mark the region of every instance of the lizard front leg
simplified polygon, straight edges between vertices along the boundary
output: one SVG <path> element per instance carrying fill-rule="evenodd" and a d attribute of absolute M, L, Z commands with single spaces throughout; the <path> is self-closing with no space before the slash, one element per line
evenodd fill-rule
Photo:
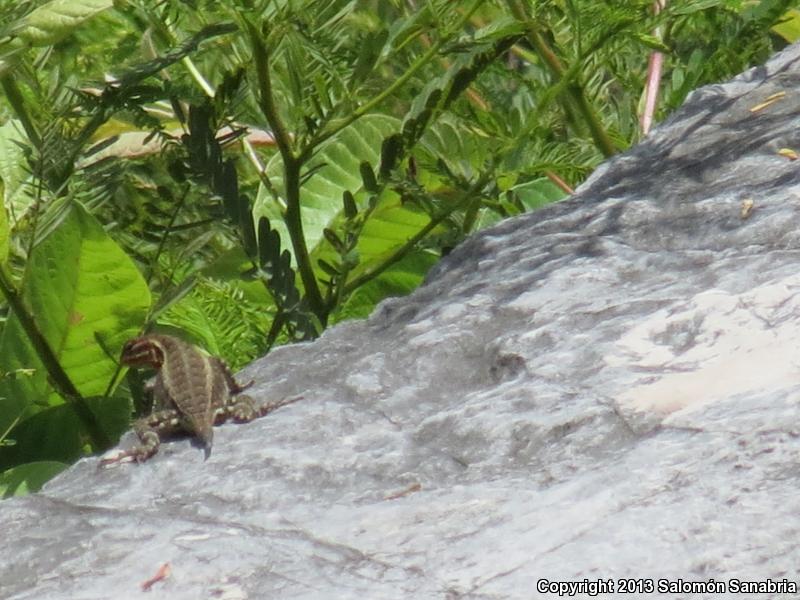
<path fill-rule="evenodd" d="M 176 409 L 164 409 L 153 413 L 146 417 L 137 420 L 134 424 L 134 430 L 140 440 L 141 444 L 120 452 L 115 455 L 100 461 L 100 467 L 119 462 L 144 462 L 154 455 L 159 449 L 162 435 L 166 435 L 182 429 L 180 414 Z"/>

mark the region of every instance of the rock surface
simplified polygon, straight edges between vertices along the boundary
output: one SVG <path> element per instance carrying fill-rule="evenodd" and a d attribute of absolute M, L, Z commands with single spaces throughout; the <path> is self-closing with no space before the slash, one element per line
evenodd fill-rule
<path fill-rule="evenodd" d="M 97 471 L 97 458 L 85 459 L 33 496 L 3 502 L 0 511 L 0 597 L 17 600 L 137 598 L 141 584 L 169 561 L 172 576 L 154 585 L 149 597 L 178 599 L 493 599 L 541 597 L 539 580 L 612 583 L 617 597 L 638 597 L 619 592 L 622 578 L 635 578 L 638 593 L 662 580 L 692 582 L 743 580 L 797 583 L 800 558 L 800 422 L 800 297 L 800 164 L 778 154 L 783 147 L 800 151 L 800 44 L 728 83 L 703 88 L 643 143 L 601 167 L 571 200 L 503 223 L 468 240 L 437 267 L 425 286 L 409 297 L 384 303 L 368 320 L 335 327 L 313 344 L 281 349 L 246 370 L 262 384 L 253 393 L 262 399 L 302 393 L 306 399 L 251 424 L 218 428 L 210 460 L 187 441 L 168 443 L 149 463 Z M 779 91 L 786 95 L 761 111 L 750 110 Z M 753 211 L 743 218 L 742 205 L 751 200 Z"/>

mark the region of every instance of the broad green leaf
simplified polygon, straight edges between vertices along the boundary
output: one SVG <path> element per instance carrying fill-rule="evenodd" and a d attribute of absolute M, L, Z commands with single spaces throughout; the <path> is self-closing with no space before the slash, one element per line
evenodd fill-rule
<path fill-rule="evenodd" d="M 565 197 L 566 193 L 551 181 L 544 177 L 513 186 L 510 191 L 514 193 L 520 200 L 527 211 L 535 210 Z"/>
<path fill-rule="evenodd" d="M 363 265 L 369 263 L 404 244 L 430 222 L 430 217 L 426 214 L 415 208 L 403 204 L 400 197 L 396 193 L 391 192 L 383 194 L 377 206 L 364 226 L 357 247 Z"/>
<path fill-rule="evenodd" d="M 363 173 L 367 165 L 374 169 L 380 161 L 380 152 L 383 140 L 397 131 L 401 122 L 389 117 L 376 115 L 364 118 L 343 131 L 316 156 L 313 164 L 322 165 L 300 189 L 306 240 L 317 277 L 325 281 L 329 276 L 319 261 L 332 265 L 339 263 L 339 255 L 325 238 L 324 229 L 340 232 L 344 218 L 341 198 L 344 192 L 351 192 L 357 205 L 363 208 L 369 195 L 364 189 Z M 403 204 L 399 195 L 386 190 L 377 200 L 377 204 L 364 225 L 356 249 L 358 264 L 349 274 L 350 279 L 357 277 L 386 260 L 431 221 L 430 217 L 417 207 Z M 291 247 L 288 232 L 282 220 L 278 218 L 279 212 L 262 189 L 254 213 L 257 218 L 266 214 L 282 237 L 283 247 Z M 282 193 L 280 157 L 275 157 L 268 167 L 268 172 L 276 188 Z M 379 284 L 361 299 L 381 300 Z M 367 309 L 359 308 L 360 313 Z"/>
<path fill-rule="evenodd" d="M 128 256 L 105 232 L 99 223 L 79 203 L 72 203 L 49 233 L 34 249 L 28 261 L 21 288 L 22 300 L 72 382 L 84 396 L 103 396 L 117 368 L 115 357 L 125 340 L 137 333 L 150 305 L 150 294 L 146 283 Z M 0 380 L 0 432 L 21 415 L 23 420 L 45 407 L 61 404 L 63 400 L 54 392 L 41 361 L 13 313 L 9 318 L 0 337 L 0 368 L 6 372 L 18 369 L 34 369 L 31 377 L 11 377 Z M 97 341 L 98 336 L 115 356 L 107 356 Z"/>
<path fill-rule="evenodd" d="M 44 484 L 69 466 L 65 463 L 53 461 L 38 461 L 23 464 L 0 473 L 0 498 L 6 499 L 15 496 L 19 496 L 38 491 Z"/>
<path fill-rule="evenodd" d="M 516 34 L 524 32 L 524 24 L 512 16 L 508 15 L 495 18 L 488 25 L 477 30 L 474 34 L 475 40 L 484 42 L 496 40 Z"/>
<path fill-rule="evenodd" d="M 351 280 L 373 269 L 385 261 L 430 223 L 430 217 L 419 209 L 409 205 L 404 205 L 399 195 L 391 191 L 385 191 L 377 201 L 377 205 L 364 225 L 356 247 L 358 263 L 349 273 L 348 279 Z M 316 247 L 311 254 L 313 264 L 317 267 L 320 260 L 333 264 L 339 262 L 338 255 L 326 239 Z M 324 270 L 319 268 L 316 276 L 327 279 Z"/>
<path fill-rule="evenodd" d="M 19 25 L 17 35 L 34 46 L 52 45 L 69 35 L 78 27 L 101 12 L 113 6 L 113 0 L 52 0 L 35 9 L 25 17 Z"/>
<path fill-rule="evenodd" d="M 490 157 L 493 149 L 491 141 L 480 135 L 461 122 L 447 115 L 443 116 L 427 130 L 420 141 L 418 151 L 414 153 L 419 156 L 421 164 L 434 162 L 438 159 L 445 161 L 452 172 L 466 179 L 471 179 Z"/>
<path fill-rule="evenodd" d="M 70 405 L 61 404 L 41 410 L 15 427 L 9 437 L 14 441 L 13 445 L 0 446 L 0 469 L 31 461 L 42 461 L 53 460 L 69 462 L 76 460 L 83 454 L 86 448 L 86 435 L 82 423 Z M 107 398 L 88 398 L 87 403 L 110 439 L 117 440 L 121 434 L 130 427 L 131 402 L 129 398 L 115 396 Z"/>
<path fill-rule="evenodd" d="M 546 177 L 536 179 L 510 187 L 506 195 L 519 202 L 525 211 L 532 211 L 557 201 L 565 197 L 566 193 Z M 474 228 L 479 230 L 499 222 L 503 217 L 496 212 L 483 208 Z"/>
<path fill-rule="evenodd" d="M 382 140 L 399 128 L 401 122 L 389 116 L 373 115 L 360 119 L 323 146 L 311 162 L 309 169 L 316 169 L 301 189 L 302 218 L 307 247 L 313 250 L 323 239 L 323 230 L 330 225 L 342 209 L 342 193 L 347 190 L 354 194 L 357 203 L 363 203 L 366 195 L 362 188 L 360 165 L 363 160 L 377 167 Z M 280 211 L 263 185 L 259 189 L 253 212 L 256 223 L 261 216 L 267 217 L 275 230 L 280 234 L 283 248 L 292 248 L 291 242 Z M 281 156 L 277 155 L 267 164 L 267 173 L 279 193 L 283 196 L 282 165 Z"/>
<path fill-rule="evenodd" d="M 773 31 L 785 39 L 788 43 L 793 43 L 800 40 L 800 10 L 796 9 L 791 9 L 782 15 L 780 22 L 776 25 L 772 27 L 772 32 Z"/>

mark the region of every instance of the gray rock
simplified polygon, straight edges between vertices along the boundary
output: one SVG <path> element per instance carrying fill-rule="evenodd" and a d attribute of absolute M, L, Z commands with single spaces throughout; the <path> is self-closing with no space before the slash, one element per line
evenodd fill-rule
<path fill-rule="evenodd" d="M 800 164 L 777 154 L 780 148 L 800 149 L 800 44 L 728 83 L 703 88 L 644 142 L 601 167 L 570 200 L 503 223 L 468 240 L 439 265 L 423 287 L 410 297 L 384 302 L 369 320 L 336 326 L 313 344 L 283 348 L 246 369 L 260 384 L 253 394 L 264 399 L 303 393 L 304 400 L 250 424 L 218 428 L 210 460 L 186 440 L 169 443 L 148 463 L 98 471 L 96 458 L 84 459 L 33 496 L 3 502 L 0 512 L 0 598 L 133 599 L 162 563 L 170 562 L 172 575 L 152 588 L 151 597 L 253 599 L 535 598 L 540 580 L 614 584 L 614 596 L 635 597 L 661 581 L 721 582 L 732 596 L 731 579 L 797 583 L 800 558 L 798 402 L 800 398 Z M 759 112 L 749 110 L 779 91 L 787 95 Z M 622 580 L 634 578 L 633 595 L 619 592 Z M 752 213 L 743 218 L 742 203 L 751 201 Z M 780 597 L 765 590 L 749 597 Z"/>

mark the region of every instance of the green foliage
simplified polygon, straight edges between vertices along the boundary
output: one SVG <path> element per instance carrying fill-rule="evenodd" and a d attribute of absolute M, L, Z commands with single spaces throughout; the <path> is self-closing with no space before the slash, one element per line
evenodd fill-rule
<path fill-rule="evenodd" d="M 99 223 L 75 201 L 53 210 L 51 222 L 47 223 L 42 239 L 30 253 L 20 288 L 19 303 L 4 325 L 0 339 L 0 350 L 4 370 L 31 369 L 30 376 L 0 378 L 0 431 L 12 430 L 10 436 L 19 442 L 19 429 L 28 426 L 31 419 L 37 418 L 43 423 L 55 412 L 63 416 L 65 397 L 69 403 L 85 404 L 85 398 L 107 396 L 110 384 L 118 374 L 116 358 L 125 340 L 136 333 L 149 308 L 150 300 L 149 290 L 135 266 L 119 247 L 103 230 Z M 65 435 L 44 436 L 42 431 L 33 431 L 32 438 L 58 441 L 59 451 L 49 458 L 63 457 Z M 88 409 L 88 415 L 79 415 L 82 420 L 93 419 L 109 439 L 120 432 L 118 428 L 102 428 L 98 412 Z M 74 457 L 88 441 L 76 434 L 68 454 Z M 4 462 L 3 456 L 9 449 L 0 447 L 0 465 Z M 4 291 L 12 296 L 17 293 L 7 287 Z M 31 328 L 35 328 L 36 335 L 31 336 Z"/>
<path fill-rule="evenodd" d="M 315 338 L 329 323 L 368 315 L 380 299 L 413 291 L 436 260 L 477 229 L 560 199 L 604 158 L 635 143 L 640 135 L 637 119 L 650 51 L 665 53 L 664 90 L 657 111 L 664 117 L 698 85 L 721 80 L 768 56 L 796 34 L 797 10 L 789 0 L 691 0 L 670 3 L 656 16 L 650 0 L 611 3 L 588 0 L 561 0 L 543 3 L 431 0 L 421 3 L 334 0 L 187 2 L 41 0 L 0 3 L 0 190 L 0 289 L 5 299 L 0 326 L 0 470 L 0 494 L 30 491 L 80 453 L 102 450 L 126 427 L 131 411 L 130 390 L 123 384 L 117 358 L 122 342 L 145 328 L 170 329 L 240 367 L 278 343 Z"/>
<path fill-rule="evenodd" d="M 202 278 L 192 288 L 191 293 L 179 303 L 171 307 L 159 320 L 159 324 L 186 332 L 191 340 L 216 355 L 225 356 L 231 368 L 236 369 L 243 367 L 252 359 L 252 349 L 256 347 L 266 351 L 266 343 L 264 332 L 269 330 L 275 314 L 259 310 L 258 304 L 247 299 L 244 289 L 231 282 L 207 278 Z"/>
<path fill-rule="evenodd" d="M 796 13 L 796 0 L 764 0 L 754 3 L 717 0 L 674 8 L 674 18 L 670 23 L 665 40 L 669 44 L 676 62 L 671 79 L 671 85 L 666 88 L 664 110 L 668 111 L 678 107 L 688 93 L 703 83 L 720 79 L 729 73 L 738 73 L 751 65 L 763 62 L 774 52 L 775 46 L 773 38 L 764 34 L 774 26 L 792 17 L 792 8 Z M 690 30 L 694 39 L 690 41 L 686 36 Z M 702 15 L 697 13 L 702 8 Z"/>
<path fill-rule="evenodd" d="M 23 495 L 37 491 L 49 480 L 68 467 L 68 464 L 54 461 L 36 461 L 12 468 L 0 473 L 0 498 L 5 499 L 17 495 Z"/>
<path fill-rule="evenodd" d="M 362 161 L 372 168 L 377 167 L 382 140 L 399 129 L 399 120 L 386 115 L 366 116 L 321 145 L 307 168 L 304 185 L 300 189 L 300 204 L 306 242 L 310 249 L 318 247 L 325 239 L 323 233 L 343 211 L 343 205 L 338 201 L 345 191 L 350 191 L 357 205 L 363 207 L 367 201 L 367 191 L 363 189 L 360 172 Z M 264 216 L 273 221 L 284 246 L 291 247 L 291 236 L 282 218 L 283 209 L 279 201 L 286 193 L 282 172 L 283 164 L 279 154 L 275 154 L 267 165 L 265 174 L 270 182 L 269 187 L 261 183 L 253 212 L 257 217 Z"/>
<path fill-rule="evenodd" d="M 33 201 L 29 194 L 31 178 L 25 168 L 24 136 L 18 120 L 9 120 L 0 127 L 0 180 L 2 180 L 2 196 L 4 201 L 3 212 L 8 211 L 12 216 L 24 214 Z"/>
<path fill-rule="evenodd" d="M 0 264 L 5 263 L 7 259 L 9 250 L 9 226 L 5 206 L 0 206 Z"/>

